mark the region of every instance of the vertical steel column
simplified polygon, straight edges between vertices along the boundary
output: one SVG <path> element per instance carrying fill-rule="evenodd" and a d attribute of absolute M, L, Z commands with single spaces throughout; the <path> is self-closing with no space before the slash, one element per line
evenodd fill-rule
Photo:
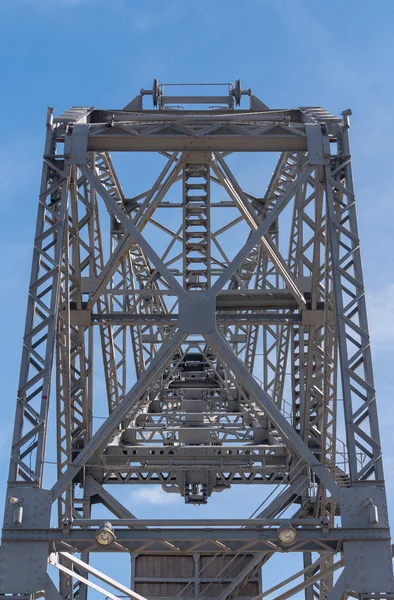
<path fill-rule="evenodd" d="M 383 469 L 370 345 L 361 259 L 348 137 L 348 126 L 344 118 L 344 125 L 338 125 L 338 154 L 325 169 L 328 222 L 332 255 L 333 278 L 337 320 L 340 366 L 350 477 L 351 483 L 361 480 L 383 480 Z"/>
<path fill-rule="evenodd" d="M 49 399 L 56 324 L 58 309 L 59 279 L 64 242 L 65 224 L 68 205 L 69 167 L 55 157 L 56 134 L 53 130 L 52 119 L 52 111 L 48 111 L 46 140 L 33 254 L 23 346 L 10 465 L 8 478 L 9 484 L 20 481 L 28 482 L 40 487 L 42 483 L 49 403 Z"/>

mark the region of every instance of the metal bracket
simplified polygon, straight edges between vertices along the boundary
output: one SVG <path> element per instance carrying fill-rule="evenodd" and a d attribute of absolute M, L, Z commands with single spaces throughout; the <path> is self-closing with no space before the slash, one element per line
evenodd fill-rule
<path fill-rule="evenodd" d="M 72 326 L 83 326 L 88 327 L 91 323 L 91 310 L 71 310 L 70 313 L 70 322 Z"/>
<path fill-rule="evenodd" d="M 214 295 L 204 292 L 188 292 L 187 297 L 179 297 L 179 327 L 182 332 L 189 333 L 208 333 L 216 330 L 216 299 Z"/>
<path fill-rule="evenodd" d="M 394 580 L 393 575 L 387 505 L 384 487 L 379 485 L 361 485 L 348 488 L 340 488 L 340 500 L 342 520 L 342 527 L 381 529 L 387 529 L 387 540 L 375 540 L 373 544 L 361 540 L 353 541 L 344 541 L 343 549 L 345 562 L 344 581 L 347 589 L 351 589 L 361 593 L 394 593 Z M 369 509 L 373 507 L 373 515 Z"/>
<path fill-rule="evenodd" d="M 86 163 L 87 153 L 89 127 L 88 125 L 74 125 L 71 135 L 67 135 L 65 138 L 64 147 L 64 151 L 66 158 L 66 164 L 82 165 Z"/>
<path fill-rule="evenodd" d="M 310 165 L 325 165 L 329 164 L 330 148 L 327 135 L 323 134 L 322 128 L 326 125 L 317 120 L 316 117 L 303 110 L 302 112 L 302 117 L 305 129 L 307 139 L 308 161 Z"/>
<path fill-rule="evenodd" d="M 4 541 L 0 549 L 0 593 L 13 593 L 32 594 L 45 587 L 47 579 L 47 561 L 49 545 L 46 541 L 23 542 Z M 4 530 L 17 530 L 23 524 L 24 529 L 48 529 L 50 524 L 51 504 L 52 495 L 50 491 L 44 489 L 15 487 L 7 489 L 7 502 L 5 510 L 4 525 Z M 23 507 L 23 511 L 21 520 L 15 520 L 15 509 Z M 23 568 L 21 568 L 21 557 L 23 557 Z"/>
<path fill-rule="evenodd" d="M 321 129 L 320 123 L 305 123 L 305 130 L 307 139 L 308 155 L 309 164 L 314 165 L 324 165 L 329 163 L 329 158 L 325 155 L 323 143 L 323 135 Z"/>
<path fill-rule="evenodd" d="M 302 320 L 301 324 L 304 326 L 320 326 L 320 327 L 324 325 L 324 319 L 325 315 L 324 310 L 302 310 Z"/>
<path fill-rule="evenodd" d="M 195 151 L 191 152 L 185 151 L 182 154 L 182 162 L 190 164 L 202 164 L 211 162 L 213 156 L 210 151 Z"/>

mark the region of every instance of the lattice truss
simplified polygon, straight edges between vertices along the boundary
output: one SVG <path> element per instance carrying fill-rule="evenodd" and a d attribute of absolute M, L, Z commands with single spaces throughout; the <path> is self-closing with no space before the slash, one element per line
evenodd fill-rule
<path fill-rule="evenodd" d="M 168 96 L 156 81 L 151 91 L 143 90 L 124 110 L 71 109 L 56 119 L 49 110 L 12 449 L 3 534 L 1 591 L 17 597 L 87 598 L 88 590 L 104 591 L 94 577 L 115 589 L 106 596 L 202 598 L 288 598 L 302 592 L 306 598 L 390 598 L 393 591 L 390 541 L 348 136 L 349 112 L 338 118 L 322 109 L 271 110 L 238 82 L 222 96 Z M 223 503 L 232 485 L 272 485 L 270 496 L 249 520 L 140 520 L 118 499 L 110 484 L 159 484 L 164 492 L 181 494 L 187 504 L 205 504 L 213 493 L 223 491 Z M 269 182 L 245 191 L 236 174 L 237 152 L 276 152 L 277 164 Z M 89 566 L 89 554 L 100 551 L 132 553 L 131 589 Z M 262 590 L 261 569 L 277 552 L 302 552 L 302 570 L 279 573 L 277 586 Z M 143 193 L 123 191 L 133 187 L 133 161 L 137 152 L 157 152 L 162 165 Z M 55 457 L 57 472 L 50 490 L 44 488 L 44 465 Z M 131 152 L 123 183 L 114 166 L 120 152 Z M 47 575 L 47 562 L 60 571 L 59 590 Z M 95 515 L 96 505 L 107 511 L 106 526 Z M 50 528 L 51 505 L 57 507 L 57 526 Z M 143 108 L 143 97 L 153 96 L 153 109 Z M 15 565 L 23 558 L 23 574 Z M 152 178 L 153 167 L 143 177 Z"/>

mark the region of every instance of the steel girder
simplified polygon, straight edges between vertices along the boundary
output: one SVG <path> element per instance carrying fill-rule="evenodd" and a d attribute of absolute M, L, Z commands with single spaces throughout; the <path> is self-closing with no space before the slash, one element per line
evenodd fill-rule
<path fill-rule="evenodd" d="M 390 542 L 348 136 L 348 113 L 339 118 L 322 109 L 270 110 L 237 82 L 224 97 L 181 97 L 186 104 L 225 103 L 213 110 L 175 109 L 157 81 L 151 92 L 156 110 L 143 109 L 145 90 L 123 110 L 72 109 L 56 119 L 48 112 L 46 138 L 3 532 L 1 592 L 21 597 L 86 598 L 90 588 L 103 592 L 90 578 L 97 578 L 126 596 L 161 595 L 173 584 L 181 598 L 265 597 L 294 582 L 292 589 L 276 596 L 282 600 L 303 590 L 307 599 L 342 598 L 346 593 L 361 598 L 391 597 L 394 592 Z M 106 486 L 113 484 L 160 484 L 164 492 L 181 494 L 187 504 L 207 503 L 211 494 L 238 484 L 277 485 L 269 501 L 248 520 L 138 520 Z M 127 197 L 108 151 L 160 152 L 165 164 L 148 191 Z M 281 151 L 265 195 L 245 192 L 227 155 L 244 151 Z M 132 552 L 132 590 L 88 565 L 90 552 Z M 283 551 L 302 554 L 303 566 L 263 592 L 258 574 L 273 555 Z M 136 556 L 145 556 L 162 566 L 169 555 L 180 568 L 182 556 L 194 564 L 193 584 L 185 582 L 180 573 L 162 578 L 139 572 Z M 53 368 L 57 442 L 57 477 L 49 491 L 43 488 L 46 441 L 52 427 L 49 401 Z M 96 507 L 106 510 L 116 541 L 106 548 L 98 544 L 102 518 L 96 519 Z M 96 382 L 99 362 L 94 341 L 99 340 L 106 402 L 100 404 Z M 47 561 L 60 572 L 59 592 L 46 574 Z M 279 537 L 284 526 L 294 531 L 295 539 L 287 546 Z M 58 503 L 58 527 L 50 528 L 51 504 Z M 16 557 L 26 559 L 25 574 L 16 573 Z M 250 100 L 249 109 L 235 109 L 246 94 Z M 337 408 L 337 389 L 342 391 L 344 413 Z M 346 444 L 337 438 L 337 431 L 345 431 Z M 334 573 L 341 568 L 342 573 L 334 586 Z M 94 419 L 104 417 L 97 429 Z"/>

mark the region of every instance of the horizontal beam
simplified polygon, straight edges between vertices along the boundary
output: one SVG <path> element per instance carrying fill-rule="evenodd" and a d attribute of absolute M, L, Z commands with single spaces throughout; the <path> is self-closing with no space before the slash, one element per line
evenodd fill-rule
<path fill-rule="evenodd" d="M 294 301 L 294 297 L 288 290 L 280 288 L 264 289 L 243 288 L 241 289 L 227 289 L 220 291 L 217 297 L 217 307 L 221 306 L 226 302 L 232 301 L 233 298 L 245 299 L 249 299 L 253 302 L 260 301 L 264 307 L 277 308 L 277 301 L 281 302 L 280 307 L 282 307 L 282 302 L 295 307 L 298 305 Z M 164 295 L 176 297 L 173 291 L 169 289 L 158 289 L 138 288 L 134 289 L 116 288 L 106 288 L 103 293 L 113 295 L 162 296 Z M 305 298 L 310 298 L 310 291 L 304 293 Z M 183 207 L 180 203 L 177 207 Z"/>
<path fill-rule="evenodd" d="M 134 528 L 149 527 L 227 527 L 251 527 L 256 528 L 286 525 L 290 523 L 294 526 L 300 526 L 307 527 L 316 526 L 321 526 L 323 520 L 316 518 L 297 518 L 287 519 L 283 518 L 242 519 L 117 519 L 105 518 L 106 521 L 111 523 L 115 527 L 130 527 Z M 103 519 L 75 519 L 73 522 L 73 527 L 99 527 L 103 524 Z"/>
<path fill-rule="evenodd" d="M 124 467 L 112 467 L 102 468 L 103 475 L 102 478 L 104 484 L 122 485 L 157 485 L 159 484 L 166 485 L 170 483 L 177 483 L 177 474 L 183 475 L 186 471 L 190 471 L 190 467 L 168 467 L 164 466 L 148 467 L 143 467 L 135 468 L 126 466 Z M 276 470 L 259 467 L 241 467 L 221 468 L 197 464 L 192 467 L 212 473 L 216 472 L 216 483 L 219 485 L 269 485 L 288 484 L 289 480 L 287 474 L 282 471 L 279 464 Z"/>
<path fill-rule="evenodd" d="M 108 446 L 102 458 L 102 468 L 111 469 L 113 461 L 132 463 L 140 463 L 139 468 L 143 471 L 150 467 L 162 466 L 170 471 L 178 466 L 190 468 L 190 462 L 193 461 L 193 468 L 207 468 L 211 465 L 220 470 L 250 468 L 254 463 L 258 463 L 259 470 L 264 465 L 270 466 L 278 464 L 285 469 L 287 453 L 284 446 L 262 446 L 262 452 L 254 452 L 256 446 L 248 445 L 241 446 L 241 452 L 237 452 L 236 441 L 228 446 L 213 446 L 214 450 L 209 446 L 167 446 L 164 451 L 152 445 L 144 446 L 132 446 L 127 443 L 130 434 L 134 436 L 134 428 L 127 428 L 124 433 L 124 444 L 121 440 L 119 445 L 113 443 Z M 147 430 L 153 429 L 148 425 Z M 222 451 L 215 451 L 216 447 Z M 170 426 L 171 431 L 176 429 Z M 200 451 L 201 447 L 206 453 Z M 120 467 L 125 468 L 125 463 Z"/>
<path fill-rule="evenodd" d="M 129 460 L 135 458 L 135 460 L 155 460 L 161 457 L 166 463 L 169 457 L 174 465 L 179 460 L 181 461 L 186 460 L 188 465 L 191 459 L 195 463 L 200 461 L 216 460 L 218 457 L 224 467 L 227 463 L 234 464 L 241 461 L 259 461 L 269 459 L 279 455 L 284 456 L 286 449 L 282 443 L 272 444 L 251 444 L 245 445 L 237 444 L 233 444 L 229 447 L 218 446 L 190 445 L 177 446 L 167 445 L 160 449 L 160 455 L 152 456 L 152 450 L 158 449 L 147 445 L 139 446 L 127 445 L 119 445 L 113 442 L 107 446 L 103 459 L 113 451 L 124 454 L 124 450 L 129 453 Z M 125 428 L 122 435 L 122 440 L 127 440 L 127 436 L 128 428 Z M 150 416 L 154 416 L 159 413 L 150 413 Z M 182 413 L 185 415 L 194 413 Z M 242 413 L 234 413 L 240 415 Z"/>
<path fill-rule="evenodd" d="M 152 529 L 141 528 L 125 529 L 114 529 L 115 533 L 119 542 L 124 541 L 143 540 L 150 539 L 154 540 L 167 539 L 186 539 L 253 540 L 263 536 L 266 540 L 276 540 L 278 528 L 270 527 L 262 531 L 262 527 L 255 527 L 255 519 L 250 519 L 246 528 L 217 528 L 205 526 L 199 529 L 176 529 L 167 528 L 162 532 L 156 528 Z M 336 528 L 324 530 L 320 529 L 297 529 L 298 540 L 315 540 L 340 542 L 344 541 L 381 540 L 390 540 L 390 533 L 388 528 Z M 67 533 L 62 529 L 51 528 L 47 529 L 25 529 L 18 527 L 18 529 L 12 529 L 4 528 L 2 539 L 12 541 L 62 541 L 72 543 L 79 540 L 89 540 L 93 541 L 98 529 L 72 529 Z M 107 519 L 101 519 L 101 524 Z"/>
<path fill-rule="evenodd" d="M 241 309 L 245 310 L 252 309 L 298 309 L 298 304 L 293 295 L 287 290 L 263 290 L 241 289 L 235 290 L 222 290 L 218 295 L 216 299 L 216 304 L 217 310 L 222 310 Z M 307 300 L 311 297 L 309 292 L 303 294 Z M 319 303 L 318 308 L 323 309 L 325 304 Z"/>
<path fill-rule="evenodd" d="M 70 546 L 79 552 L 89 549 L 89 552 L 133 552 L 171 555 L 193 553 L 197 543 L 199 553 L 213 554 L 212 552 L 221 554 L 236 553 L 246 551 L 250 553 L 267 551 L 272 552 L 321 552 L 326 550 L 336 552 L 342 551 L 343 541 L 371 541 L 371 551 L 373 551 L 372 542 L 390 541 L 390 533 L 388 528 L 369 528 L 297 529 L 297 538 L 293 546 L 283 547 L 277 539 L 278 527 L 253 527 L 253 519 L 249 526 L 242 528 L 207 527 L 201 528 L 166 528 L 114 529 L 117 543 L 105 547 L 97 545 L 94 538 L 99 529 L 80 529 L 74 528 L 70 530 L 56 529 L 3 529 L 3 541 L 25 542 L 44 541 L 53 543 L 56 550 L 67 550 Z"/>
<path fill-rule="evenodd" d="M 90 125 L 99 124 L 107 126 L 111 123 L 133 124 L 156 125 L 159 123 L 171 123 L 175 122 L 183 125 L 202 124 L 208 123 L 212 125 L 219 124 L 223 124 L 240 125 L 245 124 L 262 125 L 276 123 L 291 123 L 292 126 L 303 126 L 302 118 L 303 114 L 300 110 L 294 109 L 276 109 L 256 112 L 243 111 L 207 111 L 203 113 L 191 110 L 178 112 L 171 110 L 164 111 L 150 110 L 144 110 L 141 112 L 135 112 L 119 110 L 104 110 L 96 109 L 89 115 L 89 121 Z M 53 122 L 60 122 L 60 118 L 55 118 Z"/>
<path fill-rule="evenodd" d="M 123 312 L 101 314 L 97 313 L 91 313 L 91 324 L 96 325 L 128 325 L 132 326 L 137 325 L 176 325 L 178 322 L 178 314 L 143 314 Z M 216 320 L 219 325 L 227 324 L 240 325 L 246 324 L 248 325 L 297 323 L 301 321 L 301 314 L 297 313 L 293 314 L 287 314 L 272 312 L 265 312 L 267 313 L 253 314 L 225 313 L 216 315 Z"/>
<path fill-rule="evenodd" d="M 230 95 L 222 96 L 194 96 L 178 95 L 170 96 L 164 95 L 160 97 L 161 105 L 168 104 L 228 104 L 231 97 Z"/>
<path fill-rule="evenodd" d="M 213 151 L 218 152 L 222 151 L 229 152 L 304 152 L 308 149 L 306 137 L 292 135 L 286 136 L 282 131 L 283 135 L 267 135 L 259 137 L 238 135 L 228 136 L 215 135 L 213 136 L 197 137 L 178 135 L 159 135 L 141 136 L 113 133 L 108 128 L 104 134 L 97 134 L 88 137 L 88 151 L 101 152 L 112 152 L 116 151 L 123 152 L 159 151 Z"/>
<path fill-rule="evenodd" d="M 178 319 L 178 314 L 160 314 L 130 313 L 121 311 L 123 312 L 107 313 L 108 314 L 91 313 L 91 323 L 94 325 L 132 325 L 130 326 L 139 325 L 177 325 Z"/>

